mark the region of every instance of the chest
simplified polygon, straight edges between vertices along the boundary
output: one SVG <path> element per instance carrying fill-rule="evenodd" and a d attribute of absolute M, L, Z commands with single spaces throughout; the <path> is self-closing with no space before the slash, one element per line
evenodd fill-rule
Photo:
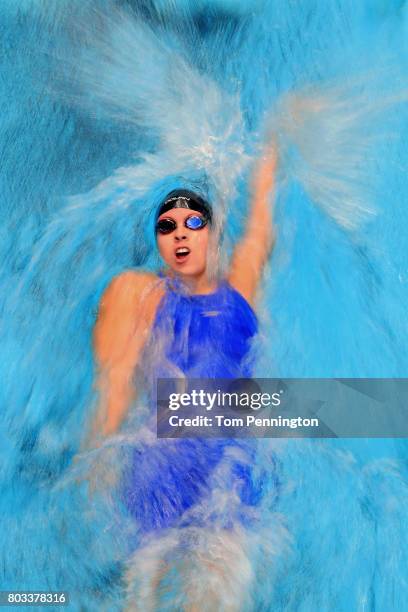
<path fill-rule="evenodd" d="M 154 326 L 153 340 L 156 347 L 171 361 L 185 368 L 193 363 L 213 361 L 221 359 L 225 362 L 231 362 L 238 363 L 245 355 L 248 350 L 250 341 L 257 331 L 257 323 L 253 312 L 243 299 L 241 300 L 227 294 L 219 296 L 202 296 L 198 299 L 169 295 L 163 302 L 158 312 Z"/>

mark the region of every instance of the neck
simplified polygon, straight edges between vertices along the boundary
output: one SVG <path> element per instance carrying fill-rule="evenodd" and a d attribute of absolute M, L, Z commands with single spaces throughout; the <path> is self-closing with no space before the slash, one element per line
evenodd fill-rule
<path fill-rule="evenodd" d="M 186 287 L 191 295 L 200 294 L 208 294 L 214 292 L 217 288 L 218 284 L 216 280 L 210 280 L 205 272 L 204 274 L 194 277 L 176 276 Z"/>

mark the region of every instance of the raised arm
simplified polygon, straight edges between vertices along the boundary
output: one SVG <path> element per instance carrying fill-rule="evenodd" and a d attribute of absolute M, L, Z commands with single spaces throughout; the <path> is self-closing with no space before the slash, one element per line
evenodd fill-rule
<path fill-rule="evenodd" d="M 244 296 L 249 303 L 253 304 L 263 268 L 271 252 L 275 239 L 273 223 L 273 202 L 271 196 L 274 192 L 276 164 L 277 160 L 275 148 L 265 149 L 263 155 L 257 164 L 252 178 L 251 201 L 246 228 L 243 237 L 236 247 L 231 261 L 228 279 L 231 285 Z"/>
<path fill-rule="evenodd" d="M 95 421 L 92 428 L 91 440 L 115 433 L 124 419 L 135 393 L 133 382 L 134 371 L 150 331 L 151 325 L 160 296 L 157 284 L 157 276 L 146 274 L 141 274 L 130 271 L 122 274 L 113 280 L 103 295 L 100 303 L 97 321 L 94 330 L 94 350 L 97 367 L 96 385 L 99 393 L 99 403 Z"/>

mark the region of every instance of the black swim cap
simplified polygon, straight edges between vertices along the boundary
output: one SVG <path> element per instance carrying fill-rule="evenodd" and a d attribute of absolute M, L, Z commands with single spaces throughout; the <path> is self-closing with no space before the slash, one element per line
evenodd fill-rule
<path fill-rule="evenodd" d="M 199 195 L 189 190 L 183 189 L 177 189 L 170 192 L 163 201 L 159 207 L 157 212 L 156 219 L 170 210 L 176 208 L 184 208 L 193 210 L 199 212 L 208 219 L 211 224 L 212 218 L 212 210 L 210 204 Z"/>

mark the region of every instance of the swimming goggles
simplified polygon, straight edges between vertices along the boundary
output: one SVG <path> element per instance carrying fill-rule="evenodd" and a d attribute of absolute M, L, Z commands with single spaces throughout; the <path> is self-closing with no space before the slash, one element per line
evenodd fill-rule
<path fill-rule="evenodd" d="M 204 216 L 194 215 L 189 215 L 184 221 L 184 226 L 189 229 L 194 230 L 199 230 L 205 227 L 208 222 L 208 218 Z M 174 219 L 170 218 L 164 218 L 157 221 L 156 226 L 156 232 L 164 235 L 172 233 L 177 227 L 177 223 Z"/>

